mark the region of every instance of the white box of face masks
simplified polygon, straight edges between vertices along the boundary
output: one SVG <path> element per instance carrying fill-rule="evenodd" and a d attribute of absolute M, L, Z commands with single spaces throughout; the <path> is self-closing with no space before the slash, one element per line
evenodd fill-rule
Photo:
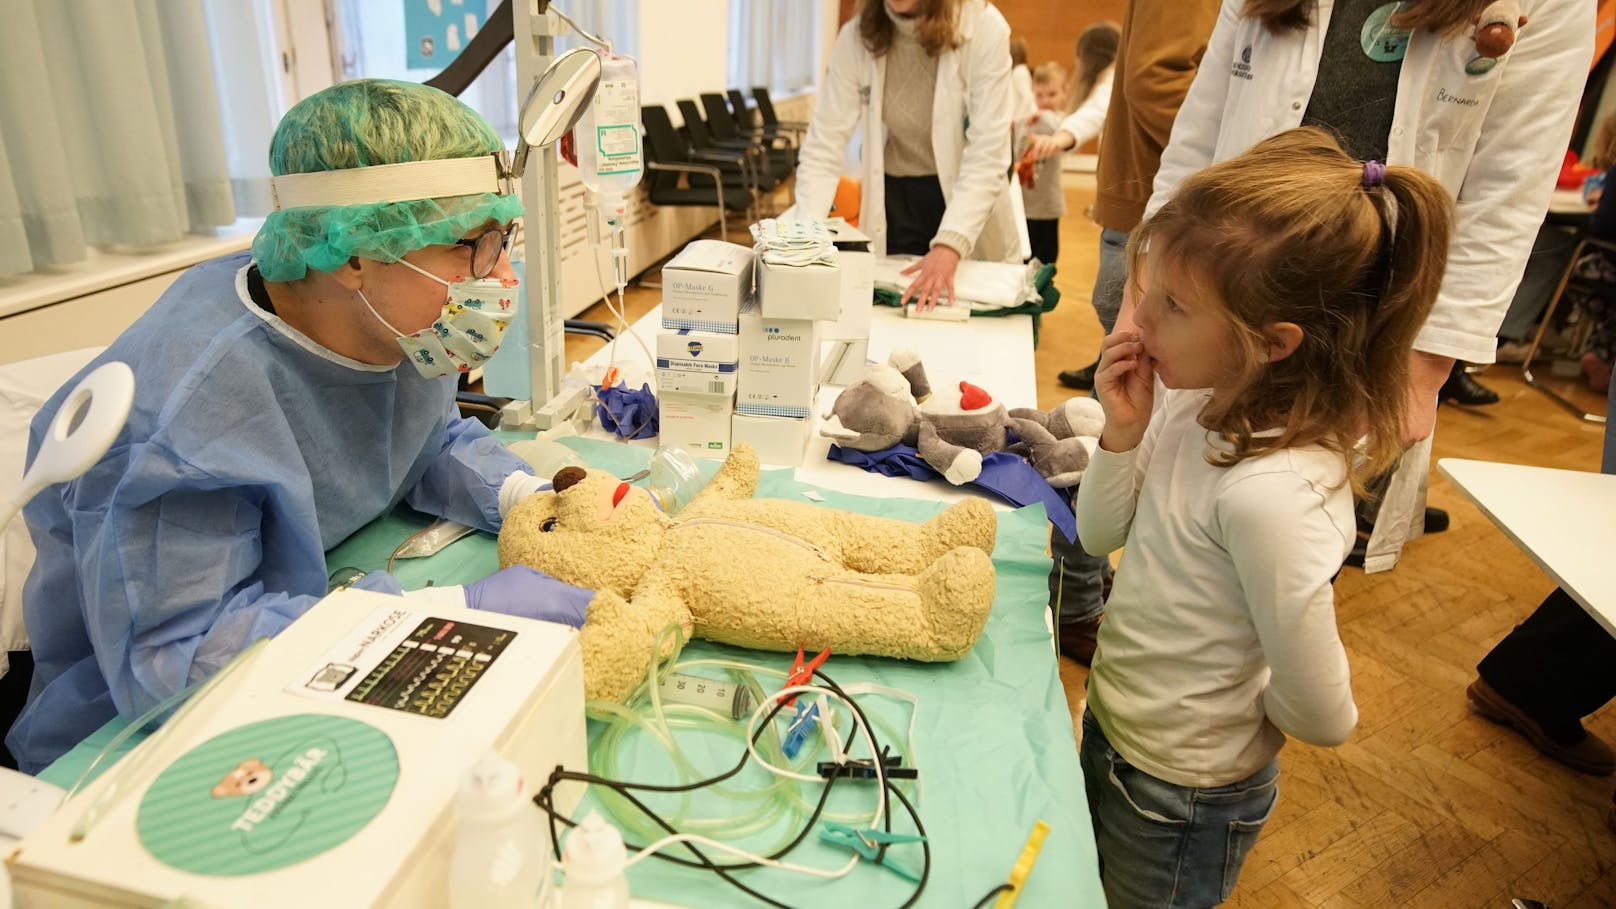
<path fill-rule="evenodd" d="M 787 467 L 800 466 L 810 439 L 811 418 L 778 417 L 736 413 L 732 422 L 732 445 L 751 443 L 761 462 L 767 465 Z"/>
<path fill-rule="evenodd" d="M 740 363 L 736 411 L 744 414 L 804 418 L 810 416 L 820 381 L 820 322 L 812 320 L 782 320 L 763 318 L 755 300 L 740 315 Z"/>
<path fill-rule="evenodd" d="M 706 239 L 692 242 L 663 267 L 662 327 L 666 329 L 688 329 L 733 334 L 737 331 L 737 317 L 742 304 L 751 294 L 755 254 L 750 247 Z"/>
<path fill-rule="evenodd" d="M 871 250 L 869 237 L 840 219 L 832 219 L 828 222 L 837 250 L 837 258 L 840 274 L 840 318 L 822 328 L 825 351 L 825 368 L 822 374 L 823 381 L 834 385 L 847 386 L 862 381 L 866 372 L 873 303 L 875 256 Z"/>
<path fill-rule="evenodd" d="M 739 355 L 738 335 L 696 331 L 682 329 L 677 331 L 663 331 L 657 338 L 657 376 L 659 392 L 668 392 L 733 396 L 736 390 Z"/>
<path fill-rule="evenodd" d="M 679 446 L 696 456 L 722 458 L 731 448 L 731 420 L 735 400 L 733 395 L 690 394 L 665 391 L 659 394 L 659 444 L 666 446 Z"/>
<path fill-rule="evenodd" d="M 762 312 L 767 318 L 830 321 L 838 320 L 841 312 L 840 287 L 840 268 L 836 265 L 821 263 L 802 265 L 780 265 L 760 259 L 758 263 L 758 293 Z"/>

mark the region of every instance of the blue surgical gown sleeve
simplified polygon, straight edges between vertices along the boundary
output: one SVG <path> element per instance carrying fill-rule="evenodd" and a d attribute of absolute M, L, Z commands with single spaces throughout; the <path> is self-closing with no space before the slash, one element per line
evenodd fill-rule
<path fill-rule="evenodd" d="M 145 443 L 129 454 L 130 471 L 121 473 L 104 462 L 74 484 L 78 491 L 68 512 L 74 544 L 71 550 L 83 588 L 79 604 L 99 668 L 121 715 L 136 716 L 189 684 L 216 671 L 253 639 L 277 634 L 316 602 L 319 596 L 270 592 L 260 572 L 268 518 L 259 505 L 267 499 L 258 487 L 230 485 L 195 468 L 157 445 Z M 36 563 L 34 574 L 49 578 L 55 570 L 52 566 Z"/>
<path fill-rule="evenodd" d="M 452 399 L 442 449 L 430 463 L 418 483 L 407 495 L 405 501 L 416 510 L 496 533 L 502 525 L 498 497 L 501 484 L 513 472 L 532 472 L 527 463 L 511 453 L 478 421 L 460 416 Z"/>

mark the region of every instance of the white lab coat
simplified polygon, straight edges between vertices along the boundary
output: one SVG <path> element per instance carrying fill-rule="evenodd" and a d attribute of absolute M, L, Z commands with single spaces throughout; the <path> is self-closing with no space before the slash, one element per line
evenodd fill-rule
<path fill-rule="evenodd" d="M 1518 283 L 1563 159 L 1593 52 L 1594 4 L 1575 0 L 1521 0 L 1527 20 L 1510 52 L 1485 74 L 1469 75 L 1464 67 L 1476 54 L 1470 28 L 1448 38 L 1422 29 L 1412 34 L 1400 72 L 1386 163 L 1418 167 L 1438 179 L 1457 198 L 1457 217 L 1444 280 L 1434 307 L 1413 346 L 1420 351 L 1482 364 L 1494 360 L 1496 332 Z M 1237 155 L 1262 139 L 1299 125 L 1313 90 L 1333 0 L 1318 0 L 1315 27 L 1274 36 L 1258 20 L 1242 17 L 1243 0 L 1225 0 L 1193 85 L 1177 115 L 1145 215 L 1160 208 L 1186 177 L 1205 166 Z M 1366 573 L 1394 568 L 1404 542 L 1421 534 L 1431 442 L 1428 437 L 1405 452 L 1384 495 L 1365 557 Z"/>
<path fill-rule="evenodd" d="M 1061 123 L 1059 128 L 1071 134 L 1075 140 L 1073 151 L 1091 139 L 1099 139 L 1106 119 L 1113 90 L 1114 66 L 1108 66 L 1099 74 L 1089 95 Z"/>
<path fill-rule="evenodd" d="M 965 0 L 959 14 L 960 46 L 939 54 L 933 113 L 932 145 L 947 207 L 939 229 L 976 239 L 971 257 L 994 261 L 1019 261 L 1027 256 L 1026 223 L 1017 216 L 1019 185 L 1011 193 L 1011 90 L 1008 46 L 1009 26 L 999 11 L 981 0 Z M 882 105 L 886 57 L 875 57 L 863 46 L 856 17 L 840 29 L 811 122 L 800 149 L 794 214 L 819 219 L 828 215 L 847 149 L 856 131 L 863 127 L 860 229 L 872 238 L 877 255 L 886 251 Z"/>
<path fill-rule="evenodd" d="M 1518 283 L 1566 150 L 1593 50 L 1594 4 L 1577 0 L 1521 0 L 1527 20 L 1510 52 L 1484 75 L 1467 75 L 1465 65 L 1475 54 L 1472 29 L 1447 38 L 1422 29 L 1412 34 L 1401 69 L 1386 163 L 1420 168 L 1438 179 L 1458 199 L 1457 220 L 1446 273 L 1435 307 L 1414 343 L 1417 350 L 1476 363 L 1493 362 L 1497 330 Z M 1162 205 L 1188 175 L 1208 165 L 1235 156 L 1262 139 L 1299 125 L 1313 90 L 1333 0 L 1318 0 L 1316 27 L 1273 35 L 1256 19 L 1242 18 L 1243 0 L 1226 0 L 1191 88 L 1175 120 L 1146 211 L 1147 217 Z"/>
<path fill-rule="evenodd" d="M 1025 64 L 1013 66 L 1011 70 L 1012 98 L 1012 106 L 1013 116 L 1016 121 L 1025 121 L 1037 115 L 1038 111 L 1031 73 Z"/>

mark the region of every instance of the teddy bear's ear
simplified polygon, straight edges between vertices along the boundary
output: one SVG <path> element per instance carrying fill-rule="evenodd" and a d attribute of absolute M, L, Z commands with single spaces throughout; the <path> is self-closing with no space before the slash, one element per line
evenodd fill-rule
<path fill-rule="evenodd" d="M 582 481 L 587 476 L 587 472 L 582 468 L 577 466 L 566 466 L 557 471 L 552 480 L 552 487 L 555 492 L 560 493 Z"/>

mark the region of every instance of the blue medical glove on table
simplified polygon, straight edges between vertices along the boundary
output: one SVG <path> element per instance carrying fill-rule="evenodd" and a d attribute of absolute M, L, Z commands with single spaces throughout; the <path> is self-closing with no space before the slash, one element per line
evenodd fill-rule
<path fill-rule="evenodd" d="M 526 566 L 511 566 L 480 580 L 463 585 L 467 608 L 565 624 L 578 628 L 584 623 L 593 591 L 571 585 Z"/>

